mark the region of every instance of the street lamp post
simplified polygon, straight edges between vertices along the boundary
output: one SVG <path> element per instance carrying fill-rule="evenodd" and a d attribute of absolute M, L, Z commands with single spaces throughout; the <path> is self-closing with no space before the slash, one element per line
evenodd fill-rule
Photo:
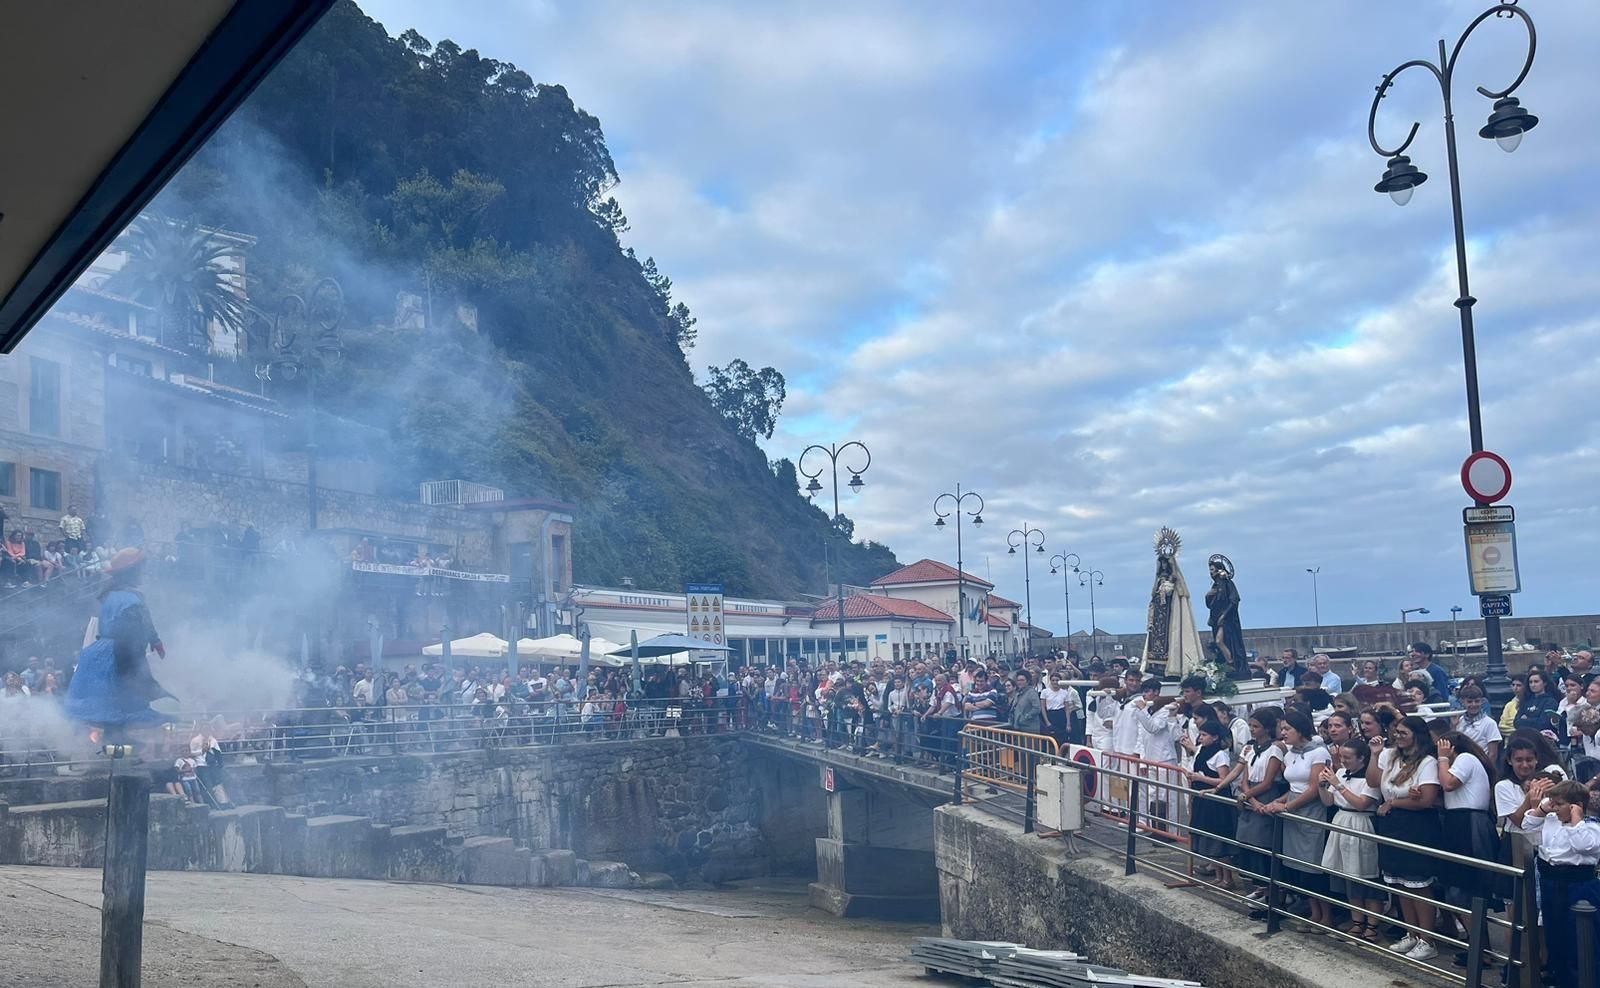
<path fill-rule="evenodd" d="M 1539 118 L 1527 112 L 1511 94 L 1523 82 L 1531 68 L 1536 49 L 1536 32 L 1530 15 L 1513 1 L 1498 4 L 1475 17 L 1448 53 L 1444 39 L 1439 41 L 1439 64 L 1423 59 L 1409 60 L 1387 73 L 1380 83 L 1369 114 L 1368 135 L 1373 150 L 1389 161 L 1382 179 L 1375 186 L 1375 191 L 1388 193 L 1398 205 L 1404 205 L 1427 177 L 1405 156 L 1421 125 L 1415 122 L 1403 143 L 1392 149 L 1384 148 L 1375 135 L 1377 109 L 1398 75 L 1415 66 L 1428 69 L 1439 85 L 1443 101 L 1445 142 L 1452 203 L 1458 288 L 1458 296 L 1454 303 L 1460 319 L 1469 428 L 1472 453 L 1484 450 L 1481 420 L 1472 308 L 1476 300 L 1470 293 L 1455 130 L 1452 105 L 1454 73 L 1462 46 L 1474 30 L 1489 17 L 1520 19 L 1528 32 L 1528 47 L 1521 70 L 1507 87 L 1496 92 L 1479 86 L 1477 92 L 1494 101 L 1493 110 L 1478 136 L 1494 140 L 1507 153 L 1516 149 L 1524 133 L 1536 126 Z M 1504 662 L 1499 617 L 1484 617 L 1488 651 L 1487 673 L 1484 683 L 1488 699 L 1498 710 L 1509 698 L 1512 690 Z"/>
<path fill-rule="evenodd" d="M 1024 653 L 1024 658 L 1031 649 L 1032 631 L 1033 627 L 1031 615 L 1031 586 L 1028 548 L 1032 547 L 1036 553 L 1042 554 L 1044 550 L 1044 533 L 1036 528 L 1030 528 L 1026 521 L 1022 527 L 1008 533 L 1008 554 L 1015 555 L 1019 547 L 1023 549 L 1024 574 L 1025 578 L 1025 599 L 1026 629 L 1028 648 Z"/>
<path fill-rule="evenodd" d="M 1320 632 L 1320 608 L 1317 579 L 1320 572 L 1320 567 L 1306 568 L 1306 573 L 1311 574 L 1313 585 L 1314 619 L 1316 632 L 1319 646 L 1323 643 Z"/>
<path fill-rule="evenodd" d="M 1458 605 L 1450 607 L 1450 611 L 1452 615 L 1452 658 L 1455 659 L 1459 657 L 1459 636 L 1457 623 L 1459 614 L 1462 612 L 1463 608 Z"/>
<path fill-rule="evenodd" d="M 1091 659 L 1097 654 L 1098 640 L 1098 629 L 1095 611 L 1095 587 L 1103 584 L 1103 571 L 1092 569 L 1083 572 L 1074 566 L 1074 572 L 1079 572 L 1080 586 L 1088 586 L 1090 591 L 1091 605 Z"/>
<path fill-rule="evenodd" d="M 838 445 L 810 444 L 800 455 L 796 469 L 810 480 L 805 489 L 810 499 L 823 489 L 819 481 L 823 466 L 819 463 L 815 471 L 805 471 L 806 456 L 814 452 L 826 454 L 831 468 L 834 511 L 832 521 L 836 537 L 842 537 L 843 533 L 839 497 L 839 458 L 855 448 L 866 461 L 858 468 L 845 467 L 851 476 L 847 486 L 856 494 L 865 486 L 861 476 L 870 466 L 871 458 L 869 449 L 857 440 Z M 835 552 L 839 563 L 835 577 L 838 612 L 840 661 L 846 661 L 848 652 L 845 625 L 845 610 L 843 586 L 843 552 Z"/>
<path fill-rule="evenodd" d="M 1052 575 L 1056 574 L 1059 568 L 1063 576 L 1065 608 L 1066 637 L 1068 641 L 1067 652 L 1071 652 L 1070 601 L 1070 573 L 1076 573 L 1081 560 L 1077 553 L 1055 554 L 1050 561 Z M 1069 560 L 1071 565 L 1070 572 L 1068 568 Z"/>
<path fill-rule="evenodd" d="M 1410 614 L 1417 614 L 1426 615 L 1430 613 L 1429 609 L 1425 607 L 1401 609 L 1402 627 L 1402 637 L 1406 640 L 1402 642 L 1402 650 L 1408 648 L 1411 643 L 1409 637 L 1407 629 L 1408 624 L 1407 619 Z"/>
<path fill-rule="evenodd" d="M 318 530 L 318 504 L 317 387 L 320 377 L 342 361 L 343 349 L 338 330 L 344 314 L 344 296 L 339 283 L 331 278 L 322 278 L 306 296 L 291 294 L 284 297 L 273 320 L 265 358 L 255 368 L 256 377 L 265 383 L 275 379 L 290 380 L 305 374 L 307 400 L 306 443 L 307 465 L 307 514 L 309 532 Z M 308 331 L 315 331 L 315 337 L 308 337 Z"/>
<path fill-rule="evenodd" d="M 975 491 L 963 491 L 958 482 L 954 493 L 947 492 L 937 496 L 933 503 L 936 519 L 935 528 L 944 529 L 946 517 L 954 516 L 957 546 L 958 595 L 957 607 L 958 613 L 958 635 L 961 641 L 962 659 L 967 658 L 967 639 L 965 633 L 964 567 L 962 548 L 962 516 L 966 499 L 971 498 L 976 500 L 976 507 L 964 513 L 971 515 L 974 527 L 981 527 L 983 523 L 981 514 L 984 504 L 983 498 Z M 948 498 L 951 503 L 948 510 L 941 510 L 941 503 Z"/>

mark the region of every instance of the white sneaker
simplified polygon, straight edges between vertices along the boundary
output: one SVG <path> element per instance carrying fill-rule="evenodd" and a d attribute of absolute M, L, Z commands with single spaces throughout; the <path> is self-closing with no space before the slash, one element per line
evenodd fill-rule
<path fill-rule="evenodd" d="M 1398 954 L 1407 955 L 1423 942 L 1409 934 L 1396 943 L 1388 947 L 1387 949 Z"/>
<path fill-rule="evenodd" d="M 1416 947 L 1405 953 L 1405 956 L 1410 959 L 1419 961 L 1431 959 L 1438 956 L 1438 951 L 1433 945 L 1425 941 L 1419 941 Z"/>

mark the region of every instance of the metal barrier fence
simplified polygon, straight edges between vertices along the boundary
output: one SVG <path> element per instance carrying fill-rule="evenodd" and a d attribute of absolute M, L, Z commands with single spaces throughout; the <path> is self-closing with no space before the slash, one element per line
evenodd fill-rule
<path fill-rule="evenodd" d="M 148 749 L 140 755 L 147 763 L 189 752 L 191 737 L 202 732 L 215 738 L 225 758 L 262 762 L 392 754 L 459 751 L 476 749 L 728 732 L 743 729 L 739 709 L 695 698 L 598 700 L 584 703 L 503 701 L 485 704 L 427 703 L 401 705 L 321 707 L 179 713 L 167 728 L 141 732 Z M 18 714 L 0 725 L 0 778 L 56 774 L 58 769 L 103 763 L 87 728 L 67 723 L 54 710 L 29 718 L 31 701 L 12 709 Z"/>
<path fill-rule="evenodd" d="M 1190 820 L 1194 806 L 1203 801 L 1238 809 L 1236 800 L 1191 789 L 1184 769 L 1163 765 L 1160 773 L 1148 771 L 1152 764 L 1073 746 L 1064 755 L 1041 750 L 1033 735 L 996 729 L 969 729 L 962 734 L 964 760 L 979 767 L 962 774 L 975 780 L 1026 794 L 1024 832 L 1032 832 L 1035 801 L 1033 782 L 1040 764 L 1059 764 L 1080 770 L 1085 804 L 1123 831 L 1114 844 L 1105 839 L 1106 828 L 1087 828 L 1072 838 L 1122 857 L 1128 876 L 1144 869 L 1250 907 L 1265 923 L 1267 934 L 1278 934 L 1286 920 L 1359 946 L 1460 985 L 1480 986 L 1489 968 L 1494 983 L 1534 988 L 1541 984 L 1542 943 L 1535 894 L 1537 881 L 1532 863 L 1518 868 L 1350 829 L 1313 817 L 1290 813 L 1272 815 L 1271 839 L 1263 847 L 1241 842 L 1232 835 L 1194 829 Z M 1313 827 L 1331 836 L 1351 837 L 1433 858 L 1449 895 L 1439 900 L 1426 892 L 1325 870 L 1320 863 L 1287 856 L 1282 848 L 1285 823 Z M 1344 928 L 1310 921 L 1288 906 L 1289 896 L 1345 910 L 1368 926 L 1400 929 L 1405 937 L 1420 935 L 1436 946 L 1442 959 L 1449 950 L 1466 952 L 1465 972 L 1392 952 Z M 1461 934 L 1425 929 L 1389 913 L 1389 902 L 1409 901 L 1455 919 Z M 1595 950 L 1583 923 L 1578 953 L 1590 961 L 1580 966 L 1582 988 L 1593 986 Z M 1284 874 L 1288 872 L 1344 880 L 1351 903 L 1322 890 L 1321 883 Z M 1490 901 L 1490 893 L 1456 895 L 1458 889 L 1504 889 L 1504 903 Z M 1207 856 L 1194 849 L 1192 836 L 1206 836 L 1207 846 L 1225 849 Z M 1231 874 L 1258 888 L 1252 895 L 1222 877 Z M 1165 818 L 1152 819 L 1154 807 L 1172 808 Z M 1197 872 L 1196 867 L 1215 869 L 1216 882 Z"/>

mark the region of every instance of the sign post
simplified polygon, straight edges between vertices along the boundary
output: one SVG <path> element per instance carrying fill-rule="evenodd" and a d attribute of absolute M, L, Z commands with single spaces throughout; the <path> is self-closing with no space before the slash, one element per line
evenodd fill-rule
<path fill-rule="evenodd" d="M 724 618 L 724 586 L 719 583 L 691 583 L 686 585 L 686 628 L 688 637 L 701 639 L 719 646 L 726 644 L 726 628 Z M 695 662 L 712 661 L 719 658 L 724 659 L 728 653 L 717 651 L 693 653 Z"/>
<path fill-rule="evenodd" d="M 1497 504 L 1508 495 L 1512 485 L 1512 474 L 1506 459 L 1490 451 L 1478 449 L 1465 458 L 1460 471 L 1462 487 L 1475 504 L 1463 511 L 1464 537 L 1472 593 L 1480 598 L 1480 615 L 1484 621 L 1488 663 L 1484 685 L 1490 701 L 1502 705 L 1511 696 L 1511 685 L 1505 668 L 1500 618 L 1512 615 L 1510 594 L 1520 592 L 1520 575 L 1517 559 L 1514 522 L 1515 514 L 1512 506 Z M 1481 445 L 1474 431 L 1475 446 Z"/>

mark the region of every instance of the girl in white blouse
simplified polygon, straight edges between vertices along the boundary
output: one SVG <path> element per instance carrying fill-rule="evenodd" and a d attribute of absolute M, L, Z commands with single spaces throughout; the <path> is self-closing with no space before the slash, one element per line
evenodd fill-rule
<path fill-rule="evenodd" d="M 1499 838 L 1495 825 L 1493 790 L 1496 773 L 1487 755 L 1471 738 L 1459 731 L 1448 731 L 1437 737 L 1436 747 L 1444 810 L 1442 816 L 1443 850 L 1487 862 L 1496 862 L 1500 859 Z M 1461 908 L 1470 908 L 1474 896 L 1481 896 L 1492 900 L 1504 897 L 1494 876 L 1485 870 L 1452 864 L 1442 871 L 1446 902 Z M 1451 919 L 1460 924 L 1461 918 L 1458 914 Z M 1457 959 L 1466 959 L 1463 952 Z"/>
<path fill-rule="evenodd" d="M 1383 801 L 1377 810 L 1376 825 L 1378 834 L 1421 847 L 1439 847 L 1442 837 L 1438 808 L 1442 799 L 1438 768 L 1427 721 L 1413 714 L 1394 723 L 1389 733 L 1393 747 L 1384 747 L 1381 741 L 1373 738 L 1366 782 L 1377 789 Z M 1437 859 L 1418 852 L 1385 844 L 1379 848 L 1379 865 L 1384 881 L 1412 893 L 1398 897 L 1408 933 L 1388 949 L 1419 961 L 1436 958 L 1438 951 L 1431 941 L 1437 910 L 1430 902 L 1412 896 L 1432 896 L 1439 869 Z"/>
<path fill-rule="evenodd" d="M 1365 778 L 1370 756 L 1368 744 L 1351 739 L 1338 747 L 1339 770 L 1324 773 L 1319 785 L 1321 802 L 1336 809 L 1332 822 L 1336 826 L 1366 834 L 1375 833 L 1373 819 L 1378 800 L 1376 793 Z M 1330 832 L 1321 865 L 1332 874 L 1374 882 L 1380 877 L 1376 843 L 1359 836 Z M 1371 942 L 1380 942 L 1377 919 L 1385 913 L 1386 901 L 1375 890 L 1359 881 L 1343 881 L 1343 892 L 1352 909 L 1352 920 L 1346 931 Z"/>

